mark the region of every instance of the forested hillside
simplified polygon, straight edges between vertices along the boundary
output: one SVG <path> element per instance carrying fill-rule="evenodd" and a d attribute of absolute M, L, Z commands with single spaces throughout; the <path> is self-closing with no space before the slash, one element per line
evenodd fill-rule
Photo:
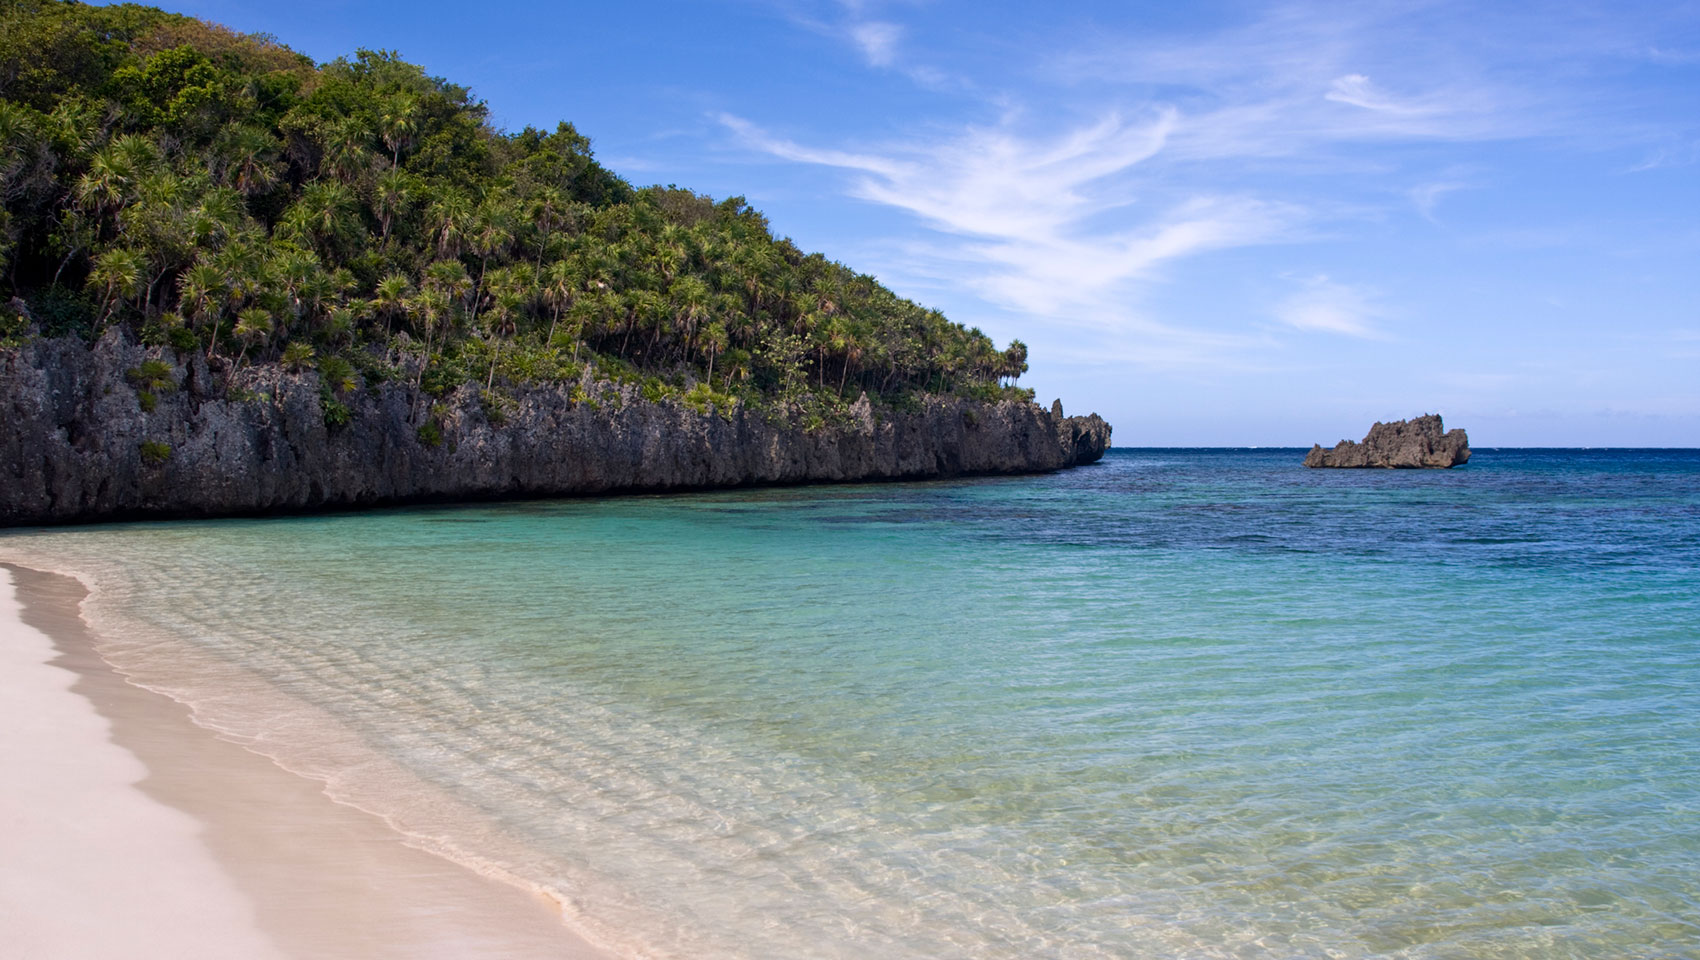
<path fill-rule="evenodd" d="M 577 379 L 589 363 L 601 378 L 643 381 L 646 396 L 682 395 L 697 405 L 804 403 L 828 414 L 864 392 L 888 404 L 925 391 L 988 399 L 1029 395 L 1008 384 L 1027 368 L 1020 341 L 999 352 L 988 337 L 896 295 L 871 278 L 773 236 L 766 219 L 738 197 L 717 201 L 678 187 L 635 188 L 594 161 L 588 140 L 566 122 L 552 130 L 499 131 L 471 92 L 388 53 L 366 50 L 321 66 L 271 40 L 147 7 L 0 1 L 0 343 L 40 334 L 97 337 L 115 324 L 129 327 L 142 342 L 201 354 L 227 375 L 258 363 L 319 370 L 326 385 L 327 419 L 361 383 L 408 382 L 433 395 L 477 382 L 494 395 L 516 384 Z"/>

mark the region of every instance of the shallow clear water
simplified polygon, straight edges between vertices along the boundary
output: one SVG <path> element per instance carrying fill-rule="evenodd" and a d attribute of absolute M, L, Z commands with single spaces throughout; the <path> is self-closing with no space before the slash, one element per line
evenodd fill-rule
<path fill-rule="evenodd" d="M 1465 469 L 1413 472 L 1305 471 L 1301 451 L 1115 450 L 1099 465 L 1052 476 L 407 510 L 300 518 L 97 527 L 0 535 L 0 557 L 88 571 L 99 585 L 89 607 L 121 666 L 198 706 L 202 720 L 248 740 L 445 853 L 560 895 L 574 923 L 611 943 L 651 955 L 705 957 L 1700 957 L 1700 451 L 1480 451 Z"/>

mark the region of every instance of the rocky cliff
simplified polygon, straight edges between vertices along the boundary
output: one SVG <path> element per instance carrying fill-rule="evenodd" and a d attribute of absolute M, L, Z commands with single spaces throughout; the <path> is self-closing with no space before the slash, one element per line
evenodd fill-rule
<path fill-rule="evenodd" d="M 1331 451 L 1314 444 L 1303 462 L 1306 467 L 1446 468 L 1465 463 L 1471 457 L 1466 433 L 1462 428 L 1446 432 L 1440 415 L 1426 415 L 1411 420 L 1374 424 L 1361 443 L 1342 440 Z"/>
<path fill-rule="evenodd" d="M 1028 402 L 976 403 L 950 397 L 927 397 L 914 412 L 876 411 L 865 396 L 851 408 L 850 422 L 809 428 L 744 409 L 698 411 L 676 400 L 645 401 L 635 387 L 602 383 L 552 384 L 516 390 L 490 405 L 472 385 L 431 404 L 407 384 L 387 383 L 348 392 L 346 424 L 328 426 L 318 375 L 266 367 L 215 375 L 199 356 L 183 359 L 162 348 L 142 348 L 116 329 L 92 347 L 75 340 L 40 340 L 0 353 L 0 524 L 30 524 L 149 517 L 204 516 L 447 500 L 540 497 L 771 484 L 921 479 L 977 474 L 1044 472 L 1098 460 L 1109 443 L 1110 427 L 1099 416 L 1066 417 Z M 165 362 L 171 371 L 150 389 L 135 373 L 148 358 Z"/>

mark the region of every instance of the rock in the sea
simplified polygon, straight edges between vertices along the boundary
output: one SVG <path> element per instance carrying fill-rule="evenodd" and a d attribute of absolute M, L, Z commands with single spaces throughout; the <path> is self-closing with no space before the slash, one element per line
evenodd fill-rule
<path fill-rule="evenodd" d="M 922 396 L 911 410 L 877 410 L 863 396 L 844 421 L 809 429 L 794 418 L 766 416 L 744 408 L 698 410 L 676 399 L 646 400 L 637 385 L 585 380 L 517 387 L 498 408 L 473 384 L 438 399 L 422 396 L 406 382 L 385 382 L 343 393 L 334 421 L 317 373 L 288 373 L 274 365 L 220 374 L 195 351 L 179 357 L 163 347 L 142 347 L 115 328 L 93 346 L 67 339 L 41 339 L 0 353 L 0 526 L 147 517 L 210 516 L 450 500 L 561 496 L 755 485 L 919 479 L 1057 470 L 1098 460 L 1110 442 L 1110 426 L 1096 415 L 1065 418 L 1030 402 L 982 403 L 949 396 Z M 170 388 L 151 391 L 145 401 L 131 374 L 149 359 L 169 368 Z"/>
<path fill-rule="evenodd" d="M 1467 462 L 1470 454 L 1466 432 L 1460 428 L 1445 432 L 1441 416 L 1430 414 L 1410 420 L 1375 424 L 1361 443 L 1342 440 L 1330 451 L 1315 444 L 1303 461 L 1306 467 L 1350 468 L 1361 467 L 1390 468 L 1447 468 Z"/>

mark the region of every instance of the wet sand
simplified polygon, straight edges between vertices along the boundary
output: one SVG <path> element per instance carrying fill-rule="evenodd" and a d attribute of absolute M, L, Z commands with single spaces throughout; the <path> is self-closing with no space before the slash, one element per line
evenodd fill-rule
<path fill-rule="evenodd" d="M 554 903 L 409 845 L 380 819 L 327 798 L 319 785 L 193 723 L 185 705 L 129 683 L 96 653 L 96 642 L 78 610 L 86 589 L 70 577 L 0 563 L 0 779 L 0 941 L 15 960 L 95 958 L 536 958 L 609 959 L 562 924 Z"/>

